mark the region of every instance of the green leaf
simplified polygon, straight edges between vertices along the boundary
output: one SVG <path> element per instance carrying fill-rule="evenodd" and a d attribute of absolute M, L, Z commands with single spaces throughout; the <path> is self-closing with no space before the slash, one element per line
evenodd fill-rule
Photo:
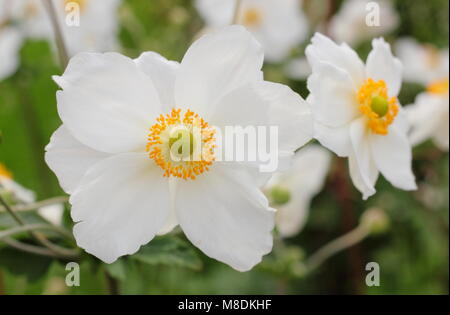
<path fill-rule="evenodd" d="M 12 248 L 7 247 L 0 249 L 0 266 L 3 267 L 11 273 L 15 275 L 20 275 L 26 277 L 28 281 L 33 282 L 39 279 L 44 276 L 47 272 L 51 264 L 52 260 L 50 257 L 41 256 L 28 253 L 16 250 Z"/>
<path fill-rule="evenodd" d="M 198 270 L 202 269 L 202 262 L 190 245 L 181 239 L 171 236 L 164 236 L 162 237 L 157 237 L 148 244 L 142 247 L 139 252 L 132 256 L 131 258 L 146 264 L 155 265 L 159 264 L 183 267 Z"/>

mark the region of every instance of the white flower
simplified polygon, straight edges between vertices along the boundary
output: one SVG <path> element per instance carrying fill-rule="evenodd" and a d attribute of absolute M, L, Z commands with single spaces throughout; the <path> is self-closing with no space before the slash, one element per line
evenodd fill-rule
<path fill-rule="evenodd" d="M 26 188 L 21 185 L 13 180 L 12 174 L 4 165 L 0 163 L 0 194 L 6 192 L 6 194 L 11 195 L 14 203 L 25 204 L 29 204 L 35 202 L 36 198 L 36 195 L 33 191 Z M 52 204 L 40 208 L 36 211 L 40 214 L 39 215 L 51 223 L 55 225 L 61 225 L 64 208 L 64 204 Z"/>
<path fill-rule="evenodd" d="M 302 57 L 297 58 L 293 59 L 292 60 L 288 62 L 284 69 L 284 71 L 289 78 L 297 80 L 305 80 L 311 73 L 311 68 L 306 58 Z"/>
<path fill-rule="evenodd" d="M 329 151 L 317 145 L 309 145 L 298 152 L 294 157 L 293 165 L 289 170 L 275 174 L 265 187 L 265 191 L 273 207 L 277 209 L 276 218 L 276 226 L 281 236 L 286 237 L 294 236 L 301 231 L 307 220 L 309 213 L 310 202 L 315 195 L 320 192 L 325 180 L 329 168 L 331 157 Z"/>
<path fill-rule="evenodd" d="M 0 69 L 0 81 L 8 77 L 14 73 L 17 69 L 19 64 L 19 51 L 21 47 L 22 43 L 22 39 L 21 32 L 15 27 L 11 25 L 9 10 L 7 3 L 2 0 L 0 0 Z"/>
<path fill-rule="evenodd" d="M 58 177 L 63 188 L 71 195 L 72 217 L 77 223 L 74 228 L 74 234 L 79 246 L 108 263 L 115 261 L 121 255 L 132 254 L 158 234 L 167 232 L 179 224 L 189 240 L 209 256 L 226 263 L 238 270 L 248 270 L 273 248 L 271 232 L 274 222 L 274 212 L 259 187 L 268 174 L 260 174 L 254 163 L 214 161 L 214 126 L 279 125 L 279 144 L 280 154 L 292 155 L 293 150 L 310 140 L 312 124 L 308 106 L 301 98 L 286 86 L 263 81 L 261 69 L 263 62 L 262 48 L 242 26 L 232 26 L 203 36 L 190 47 L 180 64 L 170 61 L 153 52 L 144 53 L 134 60 L 115 53 L 98 54 L 84 53 L 72 58 L 63 76 L 54 78 L 63 90 L 57 93 L 58 111 L 63 124 L 54 134 L 47 148 L 46 161 Z M 169 153 L 178 130 L 189 135 L 189 145 L 199 140 L 205 149 L 203 159 L 192 162 L 173 162 Z M 205 135 L 200 141 L 191 131 L 194 126 L 199 126 Z M 189 151 L 178 150 L 178 154 L 184 157 Z"/>
<path fill-rule="evenodd" d="M 416 189 L 415 179 L 411 169 L 412 153 L 407 135 L 408 127 L 404 114 L 397 98 L 401 85 L 401 62 L 392 55 L 390 47 L 383 39 L 374 39 L 372 43 L 373 48 L 369 55 L 365 66 L 354 51 L 345 44 L 338 45 L 323 35 L 317 33 L 312 39 L 312 43 L 306 48 L 306 54 L 311 65 L 313 73 L 308 79 L 308 88 L 311 93 L 309 97 L 315 121 L 315 137 L 326 147 L 343 157 L 349 157 L 350 174 L 354 184 L 362 192 L 364 200 L 375 193 L 374 186 L 380 172 L 396 187 L 406 190 Z"/>
<path fill-rule="evenodd" d="M 441 84 L 446 85 L 446 92 L 426 92 L 419 94 L 416 98 L 415 103 L 406 107 L 405 109 L 411 128 L 409 135 L 412 145 L 417 145 L 430 138 L 441 150 L 448 151 L 449 147 L 449 103 L 448 78 L 446 82 Z"/>
<path fill-rule="evenodd" d="M 390 1 L 386 0 L 380 0 L 376 1 L 368 0 L 348 0 L 343 2 L 342 6 L 337 14 L 332 18 L 328 27 L 331 37 L 338 42 L 345 42 L 352 46 L 357 44 L 365 40 L 388 33 L 394 30 L 399 23 L 399 18 Z M 373 25 L 368 25 L 366 22 L 366 17 L 375 12 L 371 6 L 367 7 L 368 3 L 374 3 L 379 5 L 379 26 Z"/>
<path fill-rule="evenodd" d="M 448 49 L 440 51 L 433 46 L 432 45 L 420 44 L 414 39 L 410 38 L 402 38 L 396 42 L 395 49 L 399 58 L 402 62 L 404 66 L 403 76 L 404 80 L 417 83 L 422 84 L 427 86 L 444 79 L 448 79 L 449 75 L 449 53 Z"/>
<path fill-rule="evenodd" d="M 425 85 L 427 90 L 417 96 L 414 104 L 405 107 L 405 111 L 411 127 L 409 136 L 413 145 L 417 145 L 431 137 L 435 144 L 444 151 L 448 151 L 449 145 L 449 53 L 448 49 L 440 51 L 431 45 L 420 44 L 412 38 L 404 38 L 396 42 L 396 49 L 400 58 L 404 65 L 404 79 L 413 82 Z"/>
<path fill-rule="evenodd" d="M 308 23 L 301 9 L 302 0 L 242 0 L 240 11 L 238 18 L 238 23 L 247 27 L 261 44 L 263 46 L 266 60 L 272 62 L 278 62 L 287 57 L 291 49 L 302 42 L 306 37 L 308 30 Z M 200 14 L 205 21 L 207 27 L 212 28 L 229 25 L 232 21 L 236 4 L 236 0 L 196 0 L 195 5 Z"/>
<path fill-rule="evenodd" d="M 118 45 L 117 40 L 118 24 L 117 9 L 122 0 L 53 0 L 53 4 L 57 14 L 58 19 L 69 54 L 73 55 L 79 52 L 88 51 L 98 52 L 117 49 Z M 39 39 L 44 38 L 54 43 L 54 32 L 48 14 L 45 9 L 44 1 L 36 0 L 13 0 L 14 4 L 12 10 L 12 17 L 18 21 L 25 36 Z M 79 25 L 76 24 L 79 16 Z"/>
<path fill-rule="evenodd" d="M 4 165 L 0 163 L 0 191 L 3 190 L 8 194 L 12 195 L 14 201 L 20 203 L 30 203 L 35 201 L 35 193 L 30 190 L 25 188 L 13 180 L 12 174 Z"/>

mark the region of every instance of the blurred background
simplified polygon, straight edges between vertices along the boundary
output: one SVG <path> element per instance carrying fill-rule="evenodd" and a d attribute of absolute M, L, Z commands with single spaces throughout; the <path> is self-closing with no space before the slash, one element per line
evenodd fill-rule
<path fill-rule="evenodd" d="M 80 258 L 80 286 L 68 287 L 65 283 L 67 261 L 30 253 L 11 247 L 0 239 L 0 294 L 302 294 L 448 294 L 449 204 L 448 197 L 449 169 L 448 152 L 440 149 L 431 141 L 426 141 L 414 148 L 413 166 L 420 189 L 414 192 L 406 192 L 394 188 L 382 178 L 377 182 L 377 194 L 364 203 L 359 192 L 349 183 L 346 161 L 333 156 L 330 168 L 320 192 L 311 201 L 309 215 L 305 225 L 297 235 L 286 238 L 276 237 L 274 251 L 250 272 L 241 273 L 204 255 L 186 240 L 182 232 L 160 237 L 131 257 L 124 257 L 112 265 L 106 265 L 84 252 Z M 10 25 L 1 22 L 3 6 L 16 0 L 0 0 L 0 67 L 7 62 L 6 40 L 2 41 L 8 27 L 17 27 L 21 33 L 17 42 L 17 67 L 0 78 L 0 174 L 27 189 L 32 202 L 65 195 L 44 160 L 44 149 L 52 134 L 61 123 L 57 114 L 55 94 L 57 87 L 50 76 L 63 73 L 52 37 L 36 36 L 19 26 L 19 17 Z M 110 49 L 134 58 L 144 51 L 155 51 L 170 59 L 180 61 L 189 45 L 204 29 L 204 20 L 195 7 L 194 1 L 177 0 L 146 1 L 142 0 L 118 0 L 112 16 L 114 40 Z M 399 38 L 409 37 L 438 49 L 448 49 L 448 0 L 393 0 L 388 1 L 398 19 L 394 26 L 380 34 L 394 46 Z M 265 63 L 264 70 L 266 80 L 287 84 L 306 99 L 308 94 L 306 87 L 307 66 L 302 62 L 304 50 L 315 30 L 330 33 L 330 25 L 347 1 L 331 0 L 305 0 L 302 4 L 303 13 L 308 22 L 305 39 L 294 47 L 283 61 Z M 331 241 L 356 229 L 365 210 L 377 208 L 384 215 L 381 229 L 330 257 L 314 270 L 305 271 L 304 264 L 311 255 Z M 28 223 L 50 222 L 71 229 L 70 209 L 63 198 L 58 202 L 65 208 L 60 219 L 57 210 L 41 211 L 22 209 L 18 214 Z M 399 99 L 405 105 L 413 103 L 417 95 L 426 89 L 422 84 L 405 81 Z M 366 286 L 367 262 L 377 262 L 380 267 L 380 286 Z M 371 37 L 362 37 L 350 43 L 364 61 L 371 48 Z M 0 206 L 0 233 L 16 226 L 10 216 Z M 14 236 L 25 244 L 32 243 L 25 232 Z M 49 234 L 49 238 L 63 245 L 72 246 L 57 235 Z M 98 21 L 82 26 L 94 30 L 103 20 L 99 17 Z M 27 19 L 33 12 L 29 12 L 20 18 Z"/>

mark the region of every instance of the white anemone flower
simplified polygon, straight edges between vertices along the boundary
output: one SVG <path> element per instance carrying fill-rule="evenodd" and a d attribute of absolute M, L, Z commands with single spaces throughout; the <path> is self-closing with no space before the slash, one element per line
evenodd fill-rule
<path fill-rule="evenodd" d="M 17 69 L 19 65 L 19 52 L 22 45 L 23 40 L 22 35 L 18 28 L 13 26 L 11 22 L 9 3 L 5 2 L 5 0 L 0 0 L 0 70 L 0 81 L 8 77 L 14 73 Z"/>
<path fill-rule="evenodd" d="M 315 136 L 322 144 L 340 156 L 349 158 L 350 174 L 354 184 L 363 194 L 364 200 L 376 192 L 374 187 L 380 171 L 395 187 L 406 190 L 416 190 L 415 179 L 411 169 L 412 159 L 411 146 L 407 137 L 408 125 L 397 97 L 402 83 L 401 77 L 402 63 L 392 55 L 390 47 L 382 38 L 372 40 L 372 49 L 365 65 L 351 48 L 345 44 L 338 45 L 324 35 L 316 34 L 312 39 L 312 43 L 306 48 L 306 54 L 312 68 L 312 74 L 308 79 L 308 88 L 311 93 L 309 98 L 315 121 Z"/>
<path fill-rule="evenodd" d="M 414 104 L 405 107 L 406 114 L 411 125 L 410 135 L 410 139 L 413 145 L 417 145 L 430 138 L 442 151 L 448 151 L 449 145 L 449 53 L 448 49 L 440 51 L 433 46 L 419 43 L 413 39 L 406 38 L 399 40 L 396 44 L 396 49 L 400 58 L 405 66 L 404 79 L 411 82 L 422 84 L 426 86 L 426 91 L 417 96 Z"/>
<path fill-rule="evenodd" d="M 302 4 L 302 0 L 241 0 L 241 6 L 237 19 L 237 23 L 245 26 L 263 46 L 266 60 L 272 62 L 279 62 L 288 56 L 291 50 L 305 40 L 308 33 L 308 23 L 306 18 L 301 9 Z M 196 0 L 195 5 L 199 13 L 206 23 L 207 28 L 214 28 L 228 25 L 232 22 L 237 0 Z"/>
<path fill-rule="evenodd" d="M 36 194 L 31 190 L 24 187 L 15 181 L 13 179 L 13 175 L 4 165 L 0 163 L 0 193 L 5 193 L 11 196 L 14 203 L 23 204 L 28 204 L 32 203 L 36 201 Z M 53 204 L 42 207 L 37 210 L 38 214 L 51 223 L 55 225 L 61 225 L 62 221 L 62 217 L 64 209 L 64 205 L 60 203 L 56 204 Z"/>
<path fill-rule="evenodd" d="M 399 59 L 401 60 L 404 66 L 403 77 L 405 81 L 414 82 L 428 86 L 438 82 L 449 77 L 449 53 L 448 49 L 440 50 L 433 46 L 428 44 L 421 44 L 412 38 L 403 38 L 396 41 L 395 46 L 395 50 Z"/>
<path fill-rule="evenodd" d="M 23 187 L 23 186 L 14 181 L 12 173 L 2 164 L 0 162 L 0 191 L 2 190 L 8 194 L 12 196 L 14 201 L 20 203 L 30 203 L 35 201 L 35 193 L 32 191 Z"/>
<path fill-rule="evenodd" d="M 274 211 L 259 188 L 267 174 L 260 173 L 254 162 L 215 162 L 215 131 L 225 126 L 279 126 L 279 155 L 292 156 L 294 150 L 308 141 L 312 135 L 312 121 L 309 107 L 301 97 L 286 86 L 264 81 L 262 75 L 263 49 L 243 26 L 231 26 L 203 36 L 191 45 L 180 64 L 152 52 L 146 52 L 134 60 L 116 53 L 97 54 L 83 53 L 73 57 L 63 75 L 54 79 L 63 90 L 57 93 L 57 107 L 63 124 L 54 134 L 47 148 L 46 161 L 58 177 L 61 185 L 70 195 L 72 219 L 77 222 L 74 228 L 74 235 L 79 246 L 107 263 L 113 262 L 120 256 L 134 253 L 157 234 L 167 233 L 178 224 L 189 240 L 207 255 L 242 271 L 249 270 L 271 251 Z M 204 149 L 202 159 L 197 161 L 173 160 L 173 140 L 179 139 L 179 132 L 185 134 L 185 144 L 200 143 Z M 203 137 L 199 139 L 192 131 L 195 126 L 201 128 Z M 190 150 L 178 150 L 179 157 L 189 157 Z"/>
<path fill-rule="evenodd" d="M 74 55 L 79 52 L 89 51 L 94 52 L 100 52 L 112 50 L 116 50 L 119 45 L 117 40 L 118 24 L 118 10 L 121 0 L 52 0 L 58 18 L 58 22 L 68 50 L 69 55 Z M 47 39 L 54 43 L 54 32 L 47 12 L 45 8 L 44 1 L 38 0 L 13 0 L 14 4 L 11 9 L 13 17 L 18 21 L 25 36 L 37 39 Z"/>
<path fill-rule="evenodd" d="M 299 233 L 303 228 L 309 215 L 311 199 L 320 192 L 324 184 L 329 168 L 331 159 L 331 155 L 329 151 L 318 145 L 310 145 L 300 150 L 295 156 L 291 167 L 287 170 L 273 175 L 273 176 L 267 184 L 264 189 L 273 207 L 277 209 L 276 216 L 276 226 L 278 231 L 282 237 L 290 237 Z"/>
<path fill-rule="evenodd" d="M 328 27 L 329 31 L 331 37 L 338 42 L 345 42 L 352 46 L 374 37 L 386 34 L 394 30 L 399 23 L 399 18 L 392 4 L 389 0 L 380 0 L 376 1 L 368 0 L 346 0 L 336 15 L 333 16 Z M 366 16 L 372 23 L 377 19 L 370 20 L 371 14 L 379 14 L 379 25 L 371 25 L 366 22 Z M 372 5 L 377 5 L 376 10 Z"/>

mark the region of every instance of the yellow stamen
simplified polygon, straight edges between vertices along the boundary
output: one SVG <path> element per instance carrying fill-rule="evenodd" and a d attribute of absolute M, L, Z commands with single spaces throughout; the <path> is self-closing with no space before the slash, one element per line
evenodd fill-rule
<path fill-rule="evenodd" d="M 170 113 L 165 115 L 161 114 L 156 120 L 157 122 L 150 128 L 150 132 L 146 149 L 151 159 L 165 171 L 163 176 L 168 177 L 172 176 L 185 179 L 194 179 L 199 175 L 208 170 L 215 158 L 214 154 L 215 142 L 214 134 L 215 130 L 197 114 L 188 109 L 182 116 L 181 109 L 172 109 Z M 180 141 L 180 146 L 175 144 Z"/>
<path fill-rule="evenodd" d="M 12 174 L 4 165 L 0 163 L 0 178 L 3 177 L 3 178 L 12 179 Z"/>
<path fill-rule="evenodd" d="M 445 78 L 443 79 L 437 80 L 428 85 L 427 90 L 430 93 L 440 95 L 448 94 L 449 92 L 449 78 Z"/>
<path fill-rule="evenodd" d="M 255 27 L 261 24 L 262 20 L 262 13 L 260 9 L 256 8 L 248 8 L 243 12 L 242 19 L 242 24 L 243 24 L 248 27 Z"/>
<path fill-rule="evenodd" d="M 357 96 L 359 105 L 359 109 L 367 118 L 368 127 L 375 133 L 383 135 L 388 134 L 388 127 L 394 120 L 398 113 L 399 109 L 397 98 L 393 97 L 389 98 L 387 92 L 387 86 L 384 80 L 375 81 L 369 77 L 360 89 Z"/>

